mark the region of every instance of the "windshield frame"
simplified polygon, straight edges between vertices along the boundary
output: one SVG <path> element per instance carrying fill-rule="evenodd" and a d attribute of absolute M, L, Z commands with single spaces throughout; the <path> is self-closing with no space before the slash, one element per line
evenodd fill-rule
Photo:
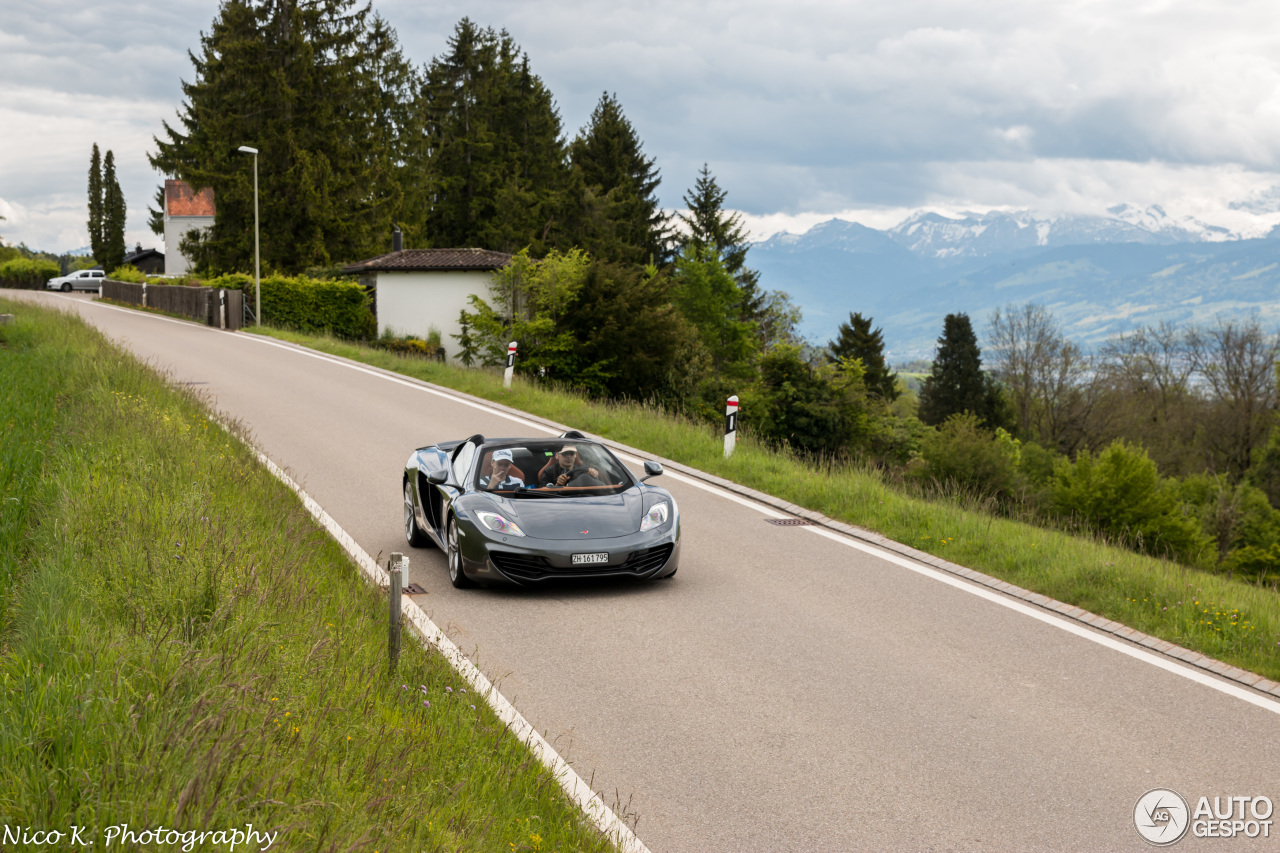
<path fill-rule="evenodd" d="M 588 439 L 549 438 L 543 439 L 506 440 L 483 445 L 477 449 L 469 485 L 474 491 L 511 498 L 565 498 L 606 496 L 620 494 L 635 486 L 639 481 L 626 465 L 604 444 Z M 576 486 L 538 486 L 537 476 L 552 458 L 558 447 L 570 444 L 580 448 L 590 448 L 597 461 L 608 465 L 621 475 L 621 482 L 613 484 Z M 480 485 L 486 461 L 491 459 L 493 453 L 501 449 L 515 450 L 517 457 L 514 463 L 526 477 L 524 486 L 508 489 L 490 489 Z"/>

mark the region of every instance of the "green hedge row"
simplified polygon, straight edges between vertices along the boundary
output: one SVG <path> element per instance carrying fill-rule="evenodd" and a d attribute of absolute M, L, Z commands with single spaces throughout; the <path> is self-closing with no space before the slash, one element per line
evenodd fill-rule
<path fill-rule="evenodd" d="M 51 279 L 57 277 L 60 273 L 59 265 L 53 261 L 22 258 L 14 258 L 0 264 L 0 286 L 19 289 L 41 289 Z"/>
<path fill-rule="evenodd" d="M 356 340 L 367 340 L 376 336 L 376 323 L 367 291 L 355 282 L 315 279 L 304 276 L 290 277 L 271 275 L 261 279 L 261 306 L 262 320 L 269 325 L 294 329 L 306 333 L 329 333 L 337 337 Z M 204 281 L 206 286 L 241 290 L 245 294 L 246 304 L 253 308 L 255 295 L 253 276 L 236 273 Z"/>

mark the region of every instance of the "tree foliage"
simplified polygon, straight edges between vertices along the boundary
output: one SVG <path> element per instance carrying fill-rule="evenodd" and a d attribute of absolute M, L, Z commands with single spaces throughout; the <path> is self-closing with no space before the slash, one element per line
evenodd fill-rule
<path fill-rule="evenodd" d="M 117 178 L 113 152 L 108 150 L 103 160 L 101 254 L 95 253 L 95 257 L 107 272 L 113 271 L 122 264 L 126 253 L 125 234 L 127 215 L 127 208 L 123 193 Z"/>
<path fill-rule="evenodd" d="M 96 141 L 92 146 L 91 159 L 88 178 L 88 216 L 87 227 L 91 253 L 95 259 L 100 259 L 103 254 L 104 239 L 103 235 L 104 213 L 104 200 L 101 155 Z"/>
<path fill-rule="evenodd" d="M 931 425 L 941 424 L 953 415 L 968 412 L 974 414 L 985 426 L 992 427 L 998 425 L 998 393 L 990 377 L 982 371 L 981 353 L 967 313 L 959 313 L 946 315 L 943 333 L 938 340 L 938 346 L 930 375 L 925 380 L 920 394 L 919 417 L 925 423 Z"/>
<path fill-rule="evenodd" d="M 368 256 L 381 248 L 401 205 L 402 155 L 397 146 L 403 117 L 394 105 L 408 96 L 396 93 L 412 78 L 390 27 L 351 0 L 271 0 L 258 4 L 245 0 L 226 0 L 193 60 L 196 78 L 182 84 L 185 98 L 177 129 L 166 123 L 150 161 L 161 173 L 183 179 L 196 188 L 213 187 L 218 212 L 214 227 L 188 241 L 189 255 L 198 268 L 214 272 L 249 268 L 253 255 L 253 161 L 237 147 L 245 144 L 258 149 L 263 264 L 287 272 Z"/>
<path fill-rule="evenodd" d="M 861 362 L 854 360 L 813 365 L 803 359 L 799 346 L 779 344 L 761 358 L 759 381 L 744 402 L 744 411 L 751 413 L 751 430 L 771 441 L 786 444 L 803 453 L 816 456 L 842 457 L 868 446 L 876 425 L 873 421 Z"/>
<path fill-rule="evenodd" d="M 835 359 L 860 359 L 865 371 L 865 383 L 869 392 L 878 396 L 889 403 L 897 399 L 899 392 L 896 386 L 897 376 L 889 371 L 884 358 L 882 329 L 872 330 L 872 318 L 864 318 L 861 313 L 850 313 L 849 322 L 840 324 L 836 340 L 829 342 L 828 349 Z"/>
<path fill-rule="evenodd" d="M 478 247 L 511 252 L 530 245 L 539 256 L 550 243 L 567 171 L 560 119 L 549 90 L 530 68 L 529 60 L 507 32 L 481 28 L 465 17 L 449 39 L 447 53 L 431 61 L 412 108 L 420 136 L 410 144 L 410 158 L 417 173 L 406 217 L 427 245 L 441 247 Z"/>
<path fill-rule="evenodd" d="M 595 107 L 588 123 L 570 145 L 569 152 L 573 172 L 565 198 L 565 218 L 570 224 L 560 231 L 559 242 L 571 242 L 588 250 L 594 255 L 621 263 L 665 265 L 669 260 L 667 217 L 660 207 L 656 193 L 661 179 L 654 158 L 644 156 L 640 138 L 614 95 L 605 92 Z"/>

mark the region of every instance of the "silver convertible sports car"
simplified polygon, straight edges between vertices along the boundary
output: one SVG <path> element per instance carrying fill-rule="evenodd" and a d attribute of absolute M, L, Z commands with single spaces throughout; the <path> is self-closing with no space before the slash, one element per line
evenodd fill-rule
<path fill-rule="evenodd" d="M 644 462 L 645 476 L 638 479 L 603 445 L 572 431 L 557 439 L 487 438 L 479 435 L 419 448 L 408 459 L 402 481 L 406 541 L 414 547 L 438 546 L 446 551 L 450 581 L 459 588 L 477 583 L 532 586 L 556 580 L 610 577 L 645 579 L 672 577 L 678 569 L 680 520 L 675 500 L 666 490 L 645 481 L 663 473 L 660 463 Z"/>

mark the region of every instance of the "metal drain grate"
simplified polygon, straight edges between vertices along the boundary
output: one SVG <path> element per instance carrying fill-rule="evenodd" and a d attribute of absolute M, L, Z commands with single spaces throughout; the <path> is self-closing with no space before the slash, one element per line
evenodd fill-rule
<path fill-rule="evenodd" d="M 416 595 L 428 592 L 417 583 L 411 583 L 403 588 L 403 594 Z"/>
<path fill-rule="evenodd" d="M 768 523 L 779 526 L 810 526 L 814 523 L 806 519 L 798 518 L 792 518 L 774 519 L 770 518 L 764 520 Z"/>

